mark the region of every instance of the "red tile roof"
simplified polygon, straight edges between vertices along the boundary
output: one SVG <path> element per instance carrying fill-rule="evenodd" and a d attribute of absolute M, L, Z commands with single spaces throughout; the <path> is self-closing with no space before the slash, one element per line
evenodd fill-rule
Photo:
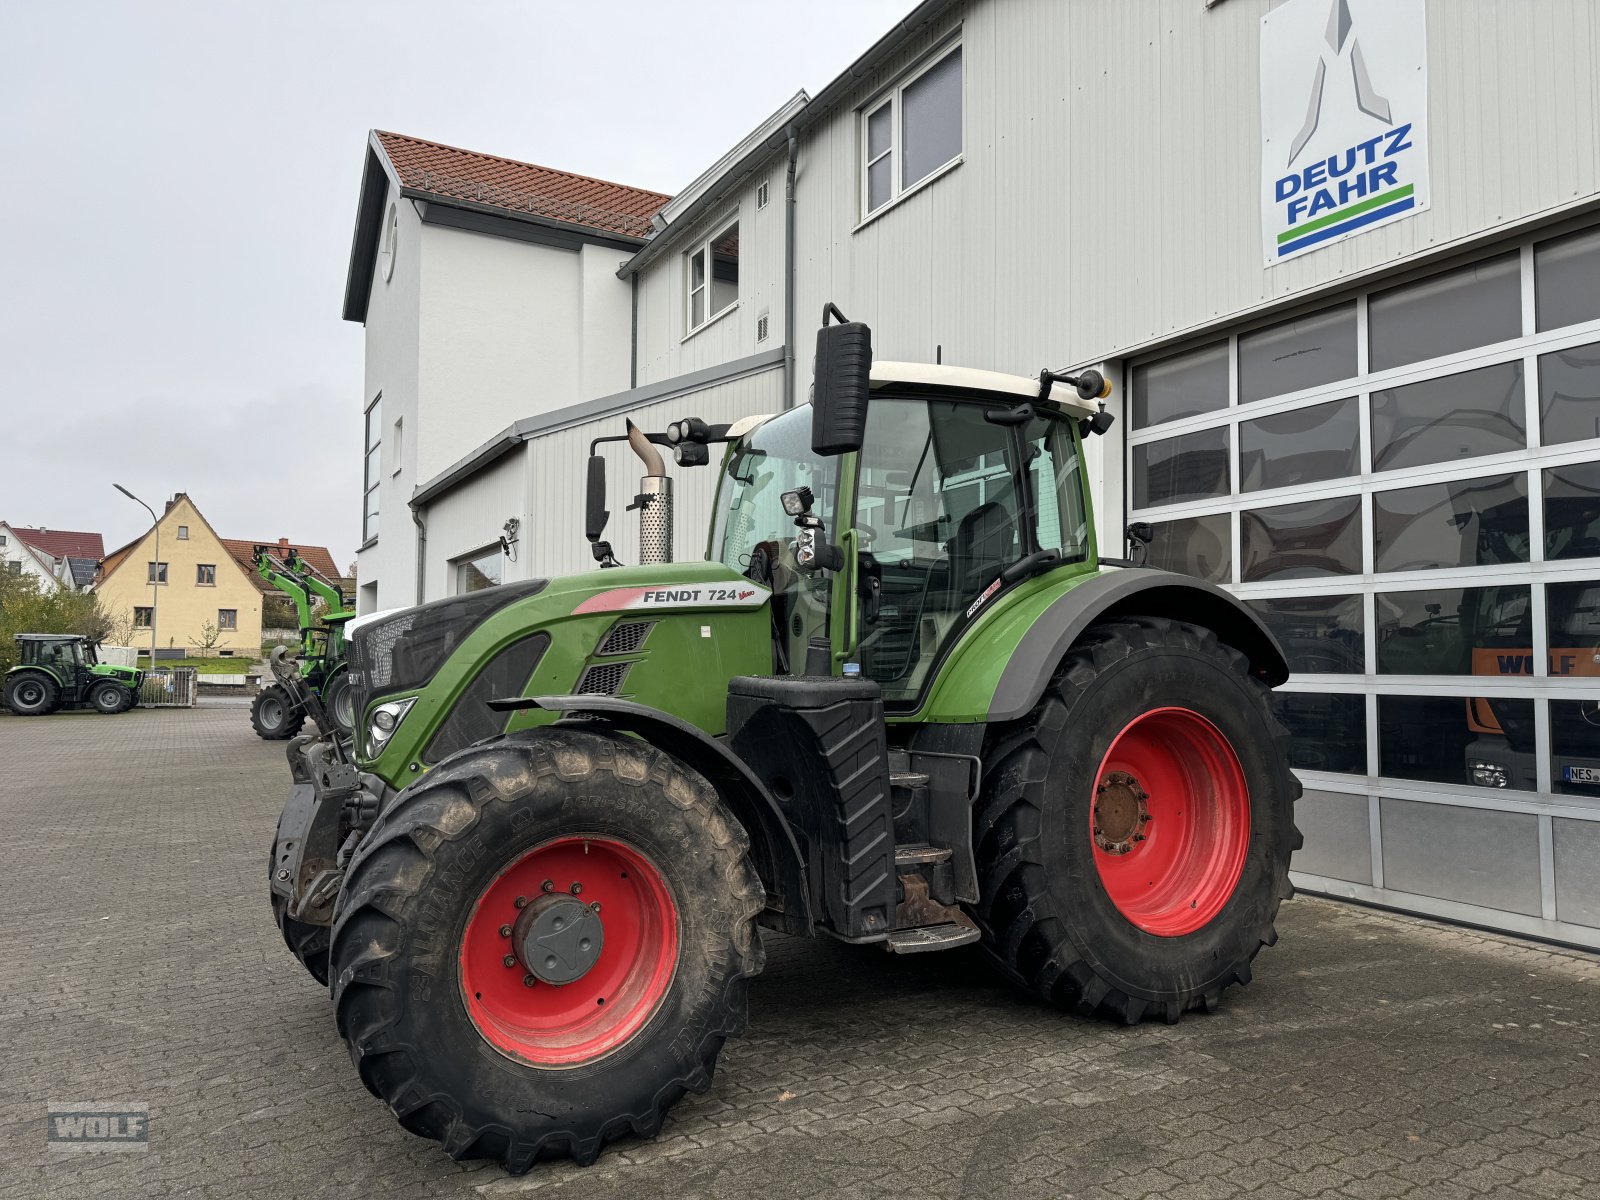
<path fill-rule="evenodd" d="M 301 558 L 316 571 L 338 585 L 343 576 L 326 547 L 296 543 L 286 538 L 246 540 L 220 538 L 226 549 L 263 593 L 271 593 L 277 590 L 256 575 L 254 563 L 254 548 L 258 545 L 276 547 L 275 556 L 281 560 L 290 548 L 297 550 Z"/>
<path fill-rule="evenodd" d="M 669 195 L 378 130 L 376 135 L 404 187 L 636 238 L 647 238 L 652 231 L 651 217 L 671 199 Z"/>
<path fill-rule="evenodd" d="M 98 533 L 16 527 L 12 527 L 13 531 L 21 541 L 53 559 L 73 557 L 99 560 L 105 553 L 102 535 Z"/>

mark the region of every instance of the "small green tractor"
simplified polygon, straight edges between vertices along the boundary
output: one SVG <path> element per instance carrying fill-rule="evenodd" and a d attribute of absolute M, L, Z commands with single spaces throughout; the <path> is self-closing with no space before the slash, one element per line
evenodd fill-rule
<path fill-rule="evenodd" d="M 20 652 L 18 665 L 5 674 L 3 690 L 4 704 L 15 714 L 24 716 L 43 715 L 64 709 L 91 708 L 103 714 L 117 714 L 136 706 L 144 673 L 135 668 L 98 662 L 96 643 L 79 635 L 47 634 L 23 634 L 16 637 Z"/>
<path fill-rule="evenodd" d="M 811 404 L 724 427 L 686 418 L 653 435 L 628 424 L 627 440 L 642 461 L 640 565 L 622 567 L 605 541 L 605 460 L 590 447 L 586 533 L 601 571 L 518 582 L 355 619 L 348 627 L 358 720 L 354 740 L 300 738 L 288 748 L 293 783 L 271 853 L 269 885 L 276 921 L 291 952 L 330 990 L 337 1023 L 362 1080 L 409 1130 L 518 1173 L 550 1155 L 589 1163 L 613 1137 L 656 1134 L 665 1110 L 686 1092 L 707 1090 L 723 1042 L 745 1029 L 747 984 L 764 966 L 764 936 L 825 937 L 903 956 L 978 944 L 1003 976 L 1053 1005 L 1130 1024 L 1214 1008 L 1229 985 L 1247 983 L 1289 886 L 1297 784 L 1267 694 L 1288 675 L 1281 649 L 1252 613 L 1220 588 L 1097 553 L 1082 441 L 1111 425 L 1097 371 L 1024 378 L 952 367 L 872 361 L 869 330 L 828 307 L 819 336 Z M 723 449 L 706 561 L 671 563 L 672 507 L 663 449 L 683 468 L 711 467 L 713 445 Z"/>
<path fill-rule="evenodd" d="M 254 563 L 259 576 L 294 601 L 301 643 L 298 659 L 302 686 L 298 694 L 277 682 L 261 689 L 251 705 L 251 723 L 259 737 L 269 740 L 288 740 L 300 731 L 308 714 L 305 702 L 295 697 L 308 692 L 317 697 L 327 715 L 346 737 L 354 727 L 353 697 L 346 658 L 345 625 L 354 615 L 337 585 L 323 577 L 292 548 L 281 561 L 273 555 L 271 547 L 254 546 Z M 324 606 L 319 613 L 314 607 L 319 599 Z"/>

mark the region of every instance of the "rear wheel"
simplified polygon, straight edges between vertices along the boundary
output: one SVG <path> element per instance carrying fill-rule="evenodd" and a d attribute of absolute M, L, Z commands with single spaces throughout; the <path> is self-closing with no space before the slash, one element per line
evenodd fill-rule
<path fill-rule="evenodd" d="M 4 695 L 6 706 L 19 716 L 44 715 L 54 711 L 59 702 L 59 688 L 49 677 L 41 673 L 31 672 L 13 676 L 6 681 Z"/>
<path fill-rule="evenodd" d="M 1289 896 L 1288 859 L 1300 843 L 1291 812 L 1301 788 L 1287 766 L 1287 736 L 1266 707 L 1267 688 L 1249 674 L 1246 658 L 1205 629 L 1168 619 L 1133 618 L 1096 625 L 1067 657 L 1031 717 L 993 733 L 977 826 L 982 897 L 976 913 L 989 952 L 1008 975 L 1056 1004 L 1133 1023 L 1150 1014 L 1174 1021 L 1189 1008 L 1211 1008 L 1229 985 L 1249 982 L 1254 955 L 1277 939 L 1273 924 L 1280 901 Z"/>
<path fill-rule="evenodd" d="M 655 1135 L 665 1110 L 687 1091 L 707 1090 L 722 1043 L 744 1029 L 746 982 L 764 963 L 755 920 L 765 901 L 743 831 L 702 777 L 642 742 L 563 727 L 510 735 L 461 751 L 405 792 L 384 812 L 352 860 L 336 912 L 331 957 L 336 1019 L 363 1080 L 413 1133 L 440 1140 L 454 1157 L 491 1157 L 517 1173 L 541 1157 L 565 1155 L 586 1164 L 620 1134 Z"/>
<path fill-rule="evenodd" d="M 128 699 L 128 689 L 120 684 L 112 681 L 105 681 L 94 685 L 89 692 L 88 700 L 98 713 L 112 715 L 122 712 L 127 705 Z"/>
<path fill-rule="evenodd" d="M 251 713 L 252 724 L 259 737 L 268 740 L 286 740 L 298 733 L 305 720 L 304 709 L 293 702 L 286 690 L 281 684 L 273 684 L 259 692 L 252 704 Z"/>

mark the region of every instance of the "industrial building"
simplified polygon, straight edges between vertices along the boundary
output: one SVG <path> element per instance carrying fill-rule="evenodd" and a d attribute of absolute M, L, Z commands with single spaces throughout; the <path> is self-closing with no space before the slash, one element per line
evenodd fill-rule
<path fill-rule="evenodd" d="M 1600 947 L 1600 100 L 1600 13 L 1586 0 L 1509 4 L 1480 0 L 925 0 L 815 96 L 801 91 L 675 197 L 382 132 L 368 139 L 344 314 L 366 326 L 366 435 L 360 568 L 362 610 L 398 607 L 491 583 L 592 568 L 581 530 L 582 471 L 591 439 L 694 414 L 715 423 L 806 402 L 813 331 L 825 302 L 872 326 L 877 356 L 1036 375 L 1041 368 L 1097 365 L 1116 382 L 1113 430 L 1091 446 L 1100 546 L 1118 554 L 1130 522 L 1149 524 L 1151 562 L 1221 583 L 1251 601 L 1280 637 L 1295 673 L 1277 700 L 1305 787 L 1295 881 L 1303 889 L 1585 946 Z M 679 471 L 676 552 L 703 555 L 716 470 Z M 625 509 L 638 471 L 614 449 L 610 537 L 624 561 L 638 555 Z"/>

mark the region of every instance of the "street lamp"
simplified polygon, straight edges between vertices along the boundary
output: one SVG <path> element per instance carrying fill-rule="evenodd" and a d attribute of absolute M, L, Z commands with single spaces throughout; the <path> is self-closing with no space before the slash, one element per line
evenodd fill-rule
<path fill-rule="evenodd" d="M 151 517 L 155 538 L 155 564 L 151 571 L 152 600 L 151 615 L 152 642 L 150 666 L 153 673 L 156 664 L 157 632 L 157 616 L 160 570 L 159 537 L 159 522 L 150 506 L 121 485 L 113 483 L 114 488 L 145 508 Z"/>

